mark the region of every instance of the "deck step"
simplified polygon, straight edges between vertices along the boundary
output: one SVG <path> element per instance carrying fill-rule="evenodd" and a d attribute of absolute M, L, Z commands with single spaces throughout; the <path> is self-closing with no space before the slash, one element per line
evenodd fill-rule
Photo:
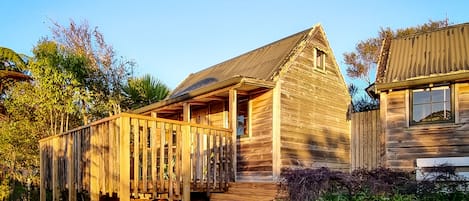
<path fill-rule="evenodd" d="M 229 184 L 229 188 L 227 192 L 223 193 L 213 193 L 209 196 L 211 201 L 266 201 L 275 200 L 278 194 L 278 184 L 270 182 L 269 183 L 259 182 L 235 182 Z"/>

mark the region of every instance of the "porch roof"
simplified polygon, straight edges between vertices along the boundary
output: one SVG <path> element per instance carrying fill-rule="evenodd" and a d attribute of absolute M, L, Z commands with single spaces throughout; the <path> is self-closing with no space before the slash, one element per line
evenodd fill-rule
<path fill-rule="evenodd" d="M 153 111 L 157 110 L 162 111 L 167 111 L 182 110 L 183 104 L 186 102 L 194 104 L 204 104 L 207 102 L 217 100 L 223 100 L 227 98 L 229 90 L 234 89 L 238 90 L 238 94 L 247 95 L 247 92 L 260 89 L 270 89 L 274 87 L 275 83 L 271 81 L 260 80 L 258 79 L 240 76 L 236 76 L 231 78 L 224 81 L 215 83 L 201 88 L 196 89 L 182 95 L 157 102 L 134 110 L 131 112 L 138 114 L 148 114 Z"/>

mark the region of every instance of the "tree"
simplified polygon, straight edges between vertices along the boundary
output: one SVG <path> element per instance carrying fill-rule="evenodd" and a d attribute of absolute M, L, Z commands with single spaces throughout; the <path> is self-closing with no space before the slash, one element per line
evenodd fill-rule
<path fill-rule="evenodd" d="M 374 78 L 371 74 L 376 71 L 376 68 L 378 61 L 382 43 L 386 39 L 408 36 L 418 33 L 425 32 L 448 26 L 448 20 L 434 21 L 431 20 L 426 23 L 412 27 L 394 30 L 388 27 L 386 28 L 381 28 L 377 37 L 367 39 L 356 44 L 355 50 L 351 52 L 347 52 L 343 54 L 344 62 L 347 66 L 346 71 L 349 77 L 357 81 L 357 79 L 362 81 L 367 86 L 374 82 Z M 372 104 L 379 104 L 375 101 L 371 101 L 372 99 L 363 96 L 361 97 L 358 95 L 364 93 L 357 93 L 352 97 L 355 104 L 354 105 L 361 105 L 365 108 L 375 107 Z M 360 100 L 360 104 L 356 102 Z M 368 106 L 365 104 L 371 104 Z"/>
<path fill-rule="evenodd" d="M 23 59 L 24 55 L 21 55 L 10 49 L 4 47 L 0 47 L 0 121 L 5 113 L 3 105 L 3 101 L 5 97 L 5 91 L 9 85 L 13 82 L 28 80 L 30 76 L 28 76 L 22 72 L 26 67 L 27 62 Z"/>
<path fill-rule="evenodd" d="M 133 109 L 156 102 L 157 102 L 166 98 L 170 91 L 168 87 L 156 78 L 148 74 L 138 78 L 133 78 L 129 79 L 127 83 L 123 89 L 124 95 L 127 99 L 128 105 L 131 109 Z"/>
<path fill-rule="evenodd" d="M 77 68 L 69 69 L 83 89 L 80 93 L 81 97 L 80 106 L 80 112 L 85 123 L 102 118 L 108 115 L 116 114 L 121 112 L 121 104 L 124 98 L 122 95 L 122 89 L 125 80 L 127 80 L 132 73 L 135 62 L 116 56 L 113 47 L 105 42 L 103 34 L 96 28 L 90 28 L 87 22 L 78 25 L 72 20 L 68 26 L 63 26 L 55 22 L 52 30 L 54 38 L 58 44 L 62 46 L 69 52 L 82 57 L 86 59 L 87 63 L 83 66 L 74 66 Z"/>

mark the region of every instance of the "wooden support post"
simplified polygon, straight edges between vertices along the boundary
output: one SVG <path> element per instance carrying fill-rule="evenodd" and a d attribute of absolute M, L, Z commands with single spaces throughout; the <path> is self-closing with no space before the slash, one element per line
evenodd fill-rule
<path fill-rule="evenodd" d="M 130 118 L 124 116 L 120 117 L 119 148 L 119 155 L 120 153 L 119 160 L 121 161 L 119 169 L 119 191 L 118 195 L 120 201 L 130 201 Z"/>
<path fill-rule="evenodd" d="M 98 125 L 94 125 L 96 126 L 91 126 L 90 137 L 90 143 L 91 141 L 90 150 L 90 154 L 91 152 L 90 159 L 90 200 L 93 201 L 99 201 L 99 194 L 100 189 L 99 184 L 101 178 L 99 178 L 100 174 L 100 169 L 99 165 L 100 155 L 99 149 L 100 147 L 98 143 L 98 138 L 99 132 Z"/>
<path fill-rule="evenodd" d="M 281 130 L 280 122 L 281 120 L 280 109 L 281 109 L 280 105 L 281 97 L 281 88 L 280 81 L 277 81 L 275 86 L 273 90 L 273 100 L 272 128 L 272 150 L 273 180 L 275 181 L 280 177 L 281 163 L 281 155 L 280 153 L 281 149 L 280 144 L 281 138 L 280 134 Z"/>
<path fill-rule="evenodd" d="M 236 181 L 237 169 L 237 122 L 237 93 L 236 89 L 231 89 L 229 92 L 229 124 L 232 131 L 232 144 L 233 142 L 232 149 L 232 171 L 234 175 L 233 177 L 234 181 Z"/>
<path fill-rule="evenodd" d="M 183 192 L 182 200 L 185 201 L 189 201 L 190 199 L 190 194 L 191 188 L 190 190 L 191 170 L 191 161 L 190 157 L 191 153 L 190 145 L 191 147 L 190 139 L 191 141 L 190 129 L 191 131 L 189 123 L 182 126 L 182 170 Z M 183 108 L 183 120 L 186 122 L 190 122 L 190 104 L 188 103 L 184 103 Z"/>
<path fill-rule="evenodd" d="M 56 136 L 51 140 L 53 140 L 52 161 L 52 200 L 54 201 L 58 201 L 60 198 L 60 193 L 58 189 L 59 187 L 58 175 L 59 167 L 58 161 L 59 161 L 58 155 L 59 149 L 59 145 L 58 140 L 59 140 L 57 136 Z"/>
<path fill-rule="evenodd" d="M 77 199 L 76 195 L 75 174 L 75 154 L 76 152 L 74 139 L 75 139 L 78 132 L 73 132 L 68 134 L 68 140 L 67 144 L 68 148 L 67 150 L 68 168 L 68 183 L 69 197 L 69 201 L 76 201 Z"/>
<path fill-rule="evenodd" d="M 142 133 L 142 177 L 143 187 L 142 191 L 146 193 L 148 188 L 147 182 L 148 182 L 147 178 L 148 166 L 148 147 L 147 149 L 148 141 L 148 134 L 149 136 L 148 129 L 148 124 L 147 120 L 143 120 L 142 125 L 143 128 Z"/>
<path fill-rule="evenodd" d="M 45 164 L 46 164 L 44 160 L 45 160 L 44 154 L 46 153 L 45 150 L 46 152 L 45 147 L 47 146 L 43 145 L 48 141 L 41 141 L 43 142 L 39 142 L 40 156 L 40 201 L 46 201 L 46 197 L 45 180 L 45 169 L 46 171 Z M 49 149 L 49 147 L 46 148 Z"/>
<path fill-rule="evenodd" d="M 150 142 L 151 150 L 151 171 L 152 179 L 151 177 L 152 182 L 153 190 L 152 188 L 153 197 L 156 198 L 157 196 L 157 148 L 159 140 L 160 135 L 159 128 L 157 131 L 157 124 L 156 119 L 155 121 L 151 121 L 150 125 L 151 127 L 151 144 Z M 156 117 L 156 113 L 152 113 L 152 118 L 153 117 Z"/>
<path fill-rule="evenodd" d="M 139 176 L 139 155 L 140 155 L 139 151 L 140 145 L 139 132 L 140 128 L 138 119 L 133 118 L 131 121 L 131 123 L 133 126 L 133 136 L 134 134 L 133 141 L 133 154 L 134 158 L 133 171 L 134 175 L 133 184 L 133 193 L 136 199 L 138 196 Z"/>

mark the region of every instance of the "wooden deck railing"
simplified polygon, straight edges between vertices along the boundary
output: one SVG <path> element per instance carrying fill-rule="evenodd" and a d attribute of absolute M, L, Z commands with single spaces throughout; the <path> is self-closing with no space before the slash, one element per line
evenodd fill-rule
<path fill-rule="evenodd" d="M 170 120 L 124 113 L 94 122 L 89 125 L 78 128 L 59 135 L 53 136 L 40 140 L 40 153 L 41 201 L 45 201 L 49 197 L 55 200 L 79 200 L 83 197 L 88 197 L 92 200 L 98 200 L 102 196 L 118 197 L 122 201 L 132 198 L 167 198 L 171 200 L 189 200 L 190 192 L 221 192 L 226 190 L 228 182 L 233 180 L 232 159 L 233 144 L 230 130 Z M 48 191 L 53 196 L 48 196 Z"/>

